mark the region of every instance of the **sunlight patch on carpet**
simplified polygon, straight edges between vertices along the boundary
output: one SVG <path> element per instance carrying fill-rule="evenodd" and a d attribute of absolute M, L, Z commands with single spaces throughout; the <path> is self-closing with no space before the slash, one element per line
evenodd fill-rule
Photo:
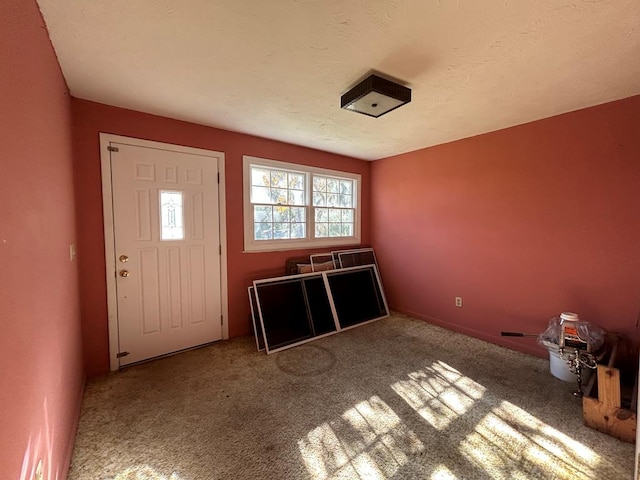
<path fill-rule="evenodd" d="M 163 475 L 161 474 L 151 467 L 147 465 L 140 465 L 128 468 L 118 474 L 114 478 L 114 480 L 182 480 L 184 479 L 174 472 L 169 476 Z"/>
<path fill-rule="evenodd" d="M 338 419 L 321 425 L 309 432 L 306 437 L 298 441 L 298 446 L 307 469 L 313 478 L 318 480 L 348 478 L 384 479 L 394 475 L 400 467 L 408 462 L 410 456 L 424 450 L 425 446 L 413 432 L 408 428 L 388 405 L 377 396 L 372 396 L 370 399 L 359 403 L 347 411 Z"/>
<path fill-rule="evenodd" d="M 439 465 L 435 470 L 429 478 L 432 480 L 459 480 L 445 465 Z"/>
<path fill-rule="evenodd" d="M 468 411 L 484 394 L 485 388 L 464 375 L 444 362 L 439 361 L 433 363 L 430 367 L 408 374 L 409 380 L 399 381 L 390 387 L 411 406 L 423 418 L 436 429 L 443 430 L 447 428 L 451 422 Z"/>
<path fill-rule="evenodd" d="M 489 478 L 498 479 L 531 478 L 532 474 L 553 478 L 570 480 L 589 479 L 594 478 L 596 468 L 600 462 L 600 457 L 592 450 L 539 420 L 525 411 L 508 402 L 504 401 L 481 420 L 472 432 L 460 443 L 460 452 L 473 464 L 487 472 Z"/>

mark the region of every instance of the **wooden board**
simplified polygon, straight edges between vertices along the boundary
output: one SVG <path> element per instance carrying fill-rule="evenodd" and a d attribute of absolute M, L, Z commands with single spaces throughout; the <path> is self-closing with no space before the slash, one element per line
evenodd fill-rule
<path fill-rule="evenodd" d="M 616 363 L 619 337 L 616 339 L 607 365 L 597 365 L 597 374 L 593 375 L 585 390 L 585 394 L 583 398 L 583 418 L 585 425 L 626 442 L 636 443 L 636 421 L 635 404 L 634 400 L 630 409 L 622 408 L 621 397 L 621 379 L 620 370 L 614 366 Z M 638 386 L 634 385 L 634 391 Z"/>
<path fill-rule="evenodd" d="M 602 403 L 609 406 L 620 408 L 621 406 L 621 396 L 620 373 L 619 369 L 610 367 L 603 365 L 598 365 L 597 368 L 598 392 L 598 400 Z"/>
<path fill-rule="evenodd" d="M 585 425 L 602 432 L 629 443 L 635 443 L 636 435 L 636 414 L 628 410 L 616 407 L 599 402 L 597 398 L 584 396 L 583 399 L 583 417 Z"/>

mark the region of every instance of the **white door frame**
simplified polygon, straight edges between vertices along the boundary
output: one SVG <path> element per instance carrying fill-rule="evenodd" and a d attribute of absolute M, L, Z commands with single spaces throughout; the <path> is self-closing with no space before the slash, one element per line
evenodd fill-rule
<path fill-rule="evenodd" d="M 225 182 L 225 156 L 223 152 L 219 152 L 152 141 L 104 133 L 100 133 L 100 149 L 102 184 L 105 250 L 109 345 L 110 371 L 119 370 L 119 361 L 117 357 L 119 349 L 117 306 L 115 246 L 110 153 L 108 149 L 110 142 L 142 147 L 206 156 L 217 160 L 220 179 L 218 187 L 219 223 L 219 230 L 221 251 L 220 260 L 220 274 L 222 325 L 222 339 L 229 339 L 228 313 L 227 264 Z"/>

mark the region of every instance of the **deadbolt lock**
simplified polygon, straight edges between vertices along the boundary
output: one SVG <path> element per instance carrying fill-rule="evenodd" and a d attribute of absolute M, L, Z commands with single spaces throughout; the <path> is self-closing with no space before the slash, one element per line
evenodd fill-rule
<path fill-rule="evenodd" d="M 120 255 L 119 260 L 120 262 L 124 263 L 128 262 L 129 259 L 127 255 Z"/>

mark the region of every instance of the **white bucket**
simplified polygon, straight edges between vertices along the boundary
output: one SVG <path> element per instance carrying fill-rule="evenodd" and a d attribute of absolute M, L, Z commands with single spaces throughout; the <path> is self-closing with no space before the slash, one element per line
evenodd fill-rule
<path fill-rule="evenodd" d="M 559 352 L 559 347 L 554 347 L 550 345 L 546 345 L 550 355 L 550 370 L 553 375 L 557 378 L 564 381 L 571 382 L 577 382 L 577 375 L 571 372 L 570 368 L 566 360 L 562 358 Z"/>

